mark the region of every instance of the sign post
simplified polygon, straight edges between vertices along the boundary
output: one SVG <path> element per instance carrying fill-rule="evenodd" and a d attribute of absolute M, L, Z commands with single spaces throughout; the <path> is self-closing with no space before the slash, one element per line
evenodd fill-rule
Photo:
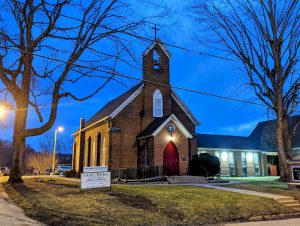
<path fill-rule="evenodd" d="M 111 174 L 112 173 L 108 172 L 108 167 L 106 166 L 96 166 L 94 167 L 85 167 L 83 168 L 83 172 L 81 175 L 81 189 L 103 188 L 109 187 L 111 191 Z"/>
<path fill-rule="evenodd" d="M 294 160 L 292 161 L 288 161 L 288 163 L 290 167 L 290 179 L 289 177 L 290 182 L 288 183 L 289 189 L 296 190 L 300 190 L 300 161 L 296 161 Z"/>
<path fill-rule="evenodd" d="M 291 166 L 292 172 L 292 181 L 294 182 L 298 182 L 299 184 L 300 180 L 300 166 Z"/>

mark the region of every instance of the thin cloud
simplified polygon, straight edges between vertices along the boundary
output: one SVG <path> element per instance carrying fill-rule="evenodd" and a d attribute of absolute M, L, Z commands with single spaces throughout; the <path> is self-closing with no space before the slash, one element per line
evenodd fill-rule
<path fill-rule="evenodd" d="M 224 132 L 225 133 L 235 134 L 237 135 L 241 133 L 251 132 L 256 126 L 260 121 L 261 120 L 255 120 L 245 123 L 239 124 L 235 126 L 221 127 L 220 126 L 220 130 Z"/>

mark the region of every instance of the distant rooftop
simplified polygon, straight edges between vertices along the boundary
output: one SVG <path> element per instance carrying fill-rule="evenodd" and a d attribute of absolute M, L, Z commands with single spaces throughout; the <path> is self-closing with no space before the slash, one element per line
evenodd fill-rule
<path fill-rule="evenodd" d="M 238 136 L 225 135 L 205 134 L 197 134 L 197 143 L 199 148 L 207 148 L 230 149 L 247 149 L 252 150 L 273 151 L 277 151 L 276 138 L 276 120 L 269 120 L 265 121 L 259 122 L 255 128 L 252 132 L 248 137 Z M 300 126 L 297 127 L 296 133 L 292 141 L 293 148 L 300 147 Z M 289 127 L 292 128 L 300 118 L 300 114 L 296 116 L 292 116 L 289 121 Z"/>

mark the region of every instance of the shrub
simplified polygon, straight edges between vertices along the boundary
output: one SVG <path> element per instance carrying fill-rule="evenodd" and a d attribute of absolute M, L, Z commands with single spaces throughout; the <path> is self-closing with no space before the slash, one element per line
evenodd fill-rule
<path fill-rule="evenodd" d="M 64 172 L 65 176 L 65 177 L 69 177 L 69 178 L 78 176 L 77 175 L 76 170 L 72 169 L 73 170 L 67 171 Z"/>
<path fill-rule="evenodd" d="M 190 175 L 197 176 L 213 177 L 220 172 L 220 163 L 219 158 L 215 156 L 211 156 L 211 155 L 207 153 L 203 153 L 203 154 L 193 156 L 191 161 L 190 162 Z"/>

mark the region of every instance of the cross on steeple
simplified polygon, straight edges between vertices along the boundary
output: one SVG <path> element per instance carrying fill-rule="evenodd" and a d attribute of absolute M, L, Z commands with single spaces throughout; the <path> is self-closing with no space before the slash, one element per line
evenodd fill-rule
<path fill-rule="evenodd" d="M 155 41 L 157 38 L 157 31 L 161 29 L 157 28 L 157 25 L 155 23 L 154 27 L 151 27 L 154 29 L 155 35 Z"/>

